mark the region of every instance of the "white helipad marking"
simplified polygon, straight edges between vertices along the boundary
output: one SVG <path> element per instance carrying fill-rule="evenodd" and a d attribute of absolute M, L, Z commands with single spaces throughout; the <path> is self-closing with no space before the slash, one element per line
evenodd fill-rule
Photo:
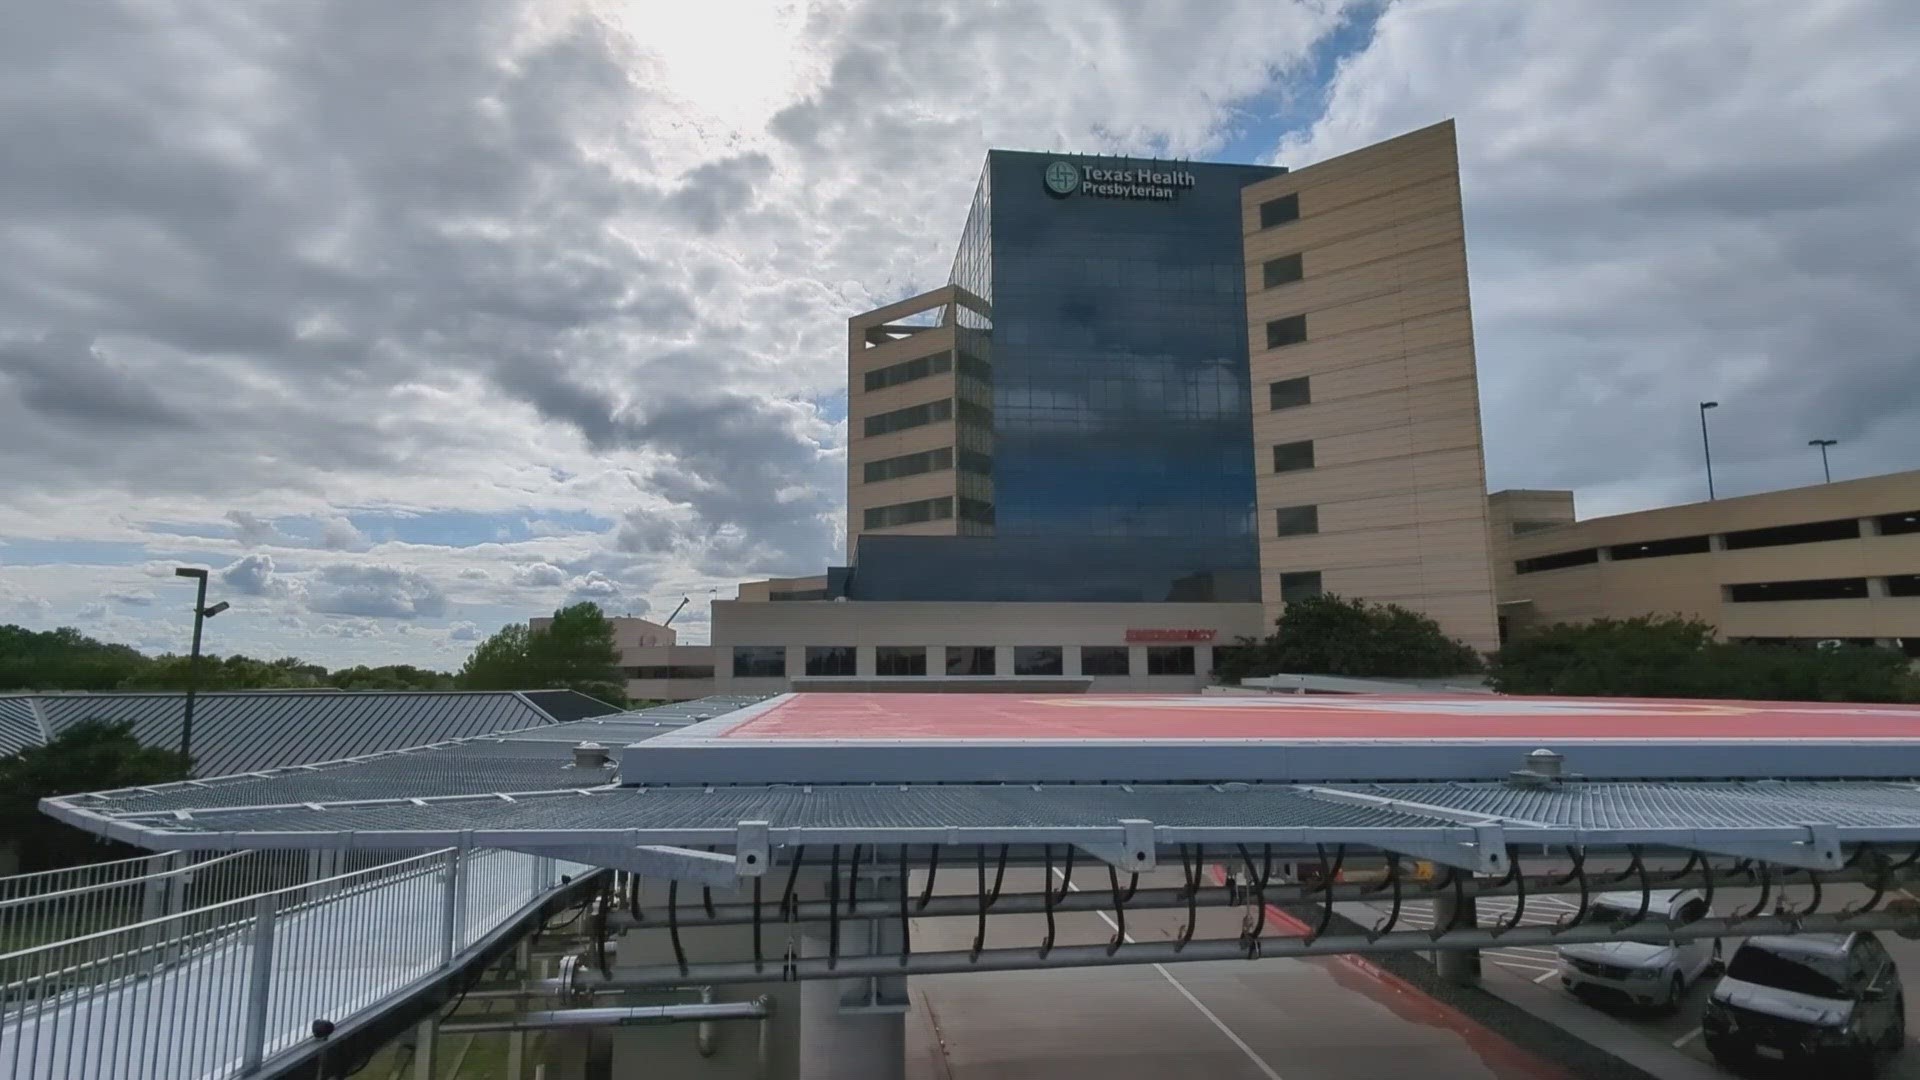
<path fill-rule="evenodd" d="M 1194 1007 L 1225 1036 L 1270 1080 L 1284 1080 L 1281 1076 L 1224 1022 L 1193 994 L 1161 964 L 1156 963 L 1151 966 L 1162 976 Z M 1096 911 L 1097 915 L 1111 928 L 1117 932 L 1119 928 L 1115 920 L 1105 911 Z M 1079 886 L 1068 879 L 1066 883 L 1071 891 L 1080 892 Z M 1124 939 L 1129 945 L 1136 942 L 1131 934 L 1125 934 Z M 1053 875 L 1064 880 L 1066 875 L 1056 868 Z"/>

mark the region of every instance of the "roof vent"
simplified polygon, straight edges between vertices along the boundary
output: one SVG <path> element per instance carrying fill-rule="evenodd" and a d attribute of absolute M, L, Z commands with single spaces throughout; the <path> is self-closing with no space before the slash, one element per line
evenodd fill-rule
<path fill-rule="evenodd" d="M 1563 755 L 1548 748 L 1540 748 L 1532 751 L 1526 756 L 1525 767 L 1509 773 L 1509 782 L 1518 786 L 1541 787 L 1557 787 L 1566 778 Z"/>
<path fill-rule="evenodd" d="M 573 747 L 573 766 L 578 769 L 599 769 L 607 767 L 610 763 L 610 755 L 606 747 L 597 742 L 587 741 Z"/>

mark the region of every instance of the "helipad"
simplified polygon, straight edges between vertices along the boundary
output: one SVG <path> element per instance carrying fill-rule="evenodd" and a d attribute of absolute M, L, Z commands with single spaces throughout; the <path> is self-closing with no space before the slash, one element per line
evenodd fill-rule
<path fill-rule="evenodd" d="M 1520 766 L 1523 751 L 1543 747 L 1564 753 L 1569 771 L 1607 778 L 1920 776 L 1920 709 L 1913 706 L 1642 699 L 1539 699 L 1466 695 L 1221 697 L 837 693 L 788 695 L 626 749 L 621 776 L 628 785 L 661 783 L 1091 781 L 1492 779 Z"/>

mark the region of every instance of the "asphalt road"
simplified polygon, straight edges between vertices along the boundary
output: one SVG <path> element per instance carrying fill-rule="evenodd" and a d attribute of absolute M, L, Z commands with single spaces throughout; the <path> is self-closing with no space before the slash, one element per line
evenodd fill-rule
<path fill-rule="evenodd" d="M 1429 1079 L 1556 1080 L 1574 1075 L 1547 1057 L 1526 1050 L 1365 962 L 1345 957 L 1304 961 L 1279 959 L 1055 971 L 990 973 L 915 978 L 911 1067 L 918 1077 L 1128 1080 L 1193 1075 L 1217 1080 L 1374 1080 L 1415 1070 Z M 977 926 L 971 918 L 916 922 L 916 949 L 963 949 L 971 946 Z M 987 947 L 1039 943 L 1045 932 L 1044 915 L 998 915 L 989 919 Z M 1057 916 L 1057 944 L 1103 943 L 1116 933 L 1108 916 L 1084 912 Z M 1184 922 L 1184 911 L 1135 911 L 1126 916 L 1128 936 L 1141 941 L 1176 938 Z M 1240 931 L 1240 909 L 1202 908 L 1196 936 L 1233 938 Z M 938 892 L 971 892 L 975 877 L 971 868 L 941 872 Z M 1008 871 L 1007 890 L 1038 890 L 1042 870 Z M 1083 860 L 1074 884 L 1091 890 L 1108 888 L 1104 868 L 1088 868 Z M 1177 887 L 1178 869 L 1142 876 L 1141 887 Z"/>

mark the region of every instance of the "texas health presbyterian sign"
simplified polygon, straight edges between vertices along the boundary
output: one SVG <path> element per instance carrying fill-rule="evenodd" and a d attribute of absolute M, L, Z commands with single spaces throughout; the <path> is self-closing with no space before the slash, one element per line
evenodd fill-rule
<path fill-rule="evenodd" d="M 1157 200 L 1174 200 L 1180 190 L 1193 188 L 1196 184 L 1195 174 L 1184 170 L 1161 171 L 1148 168 L 1114 168 L 1080 165 L 1057 159 L 1048 165 L 1043 174 L 1046 190 L 1058 199 L 1077 193 L 1106 198 Z"/>

